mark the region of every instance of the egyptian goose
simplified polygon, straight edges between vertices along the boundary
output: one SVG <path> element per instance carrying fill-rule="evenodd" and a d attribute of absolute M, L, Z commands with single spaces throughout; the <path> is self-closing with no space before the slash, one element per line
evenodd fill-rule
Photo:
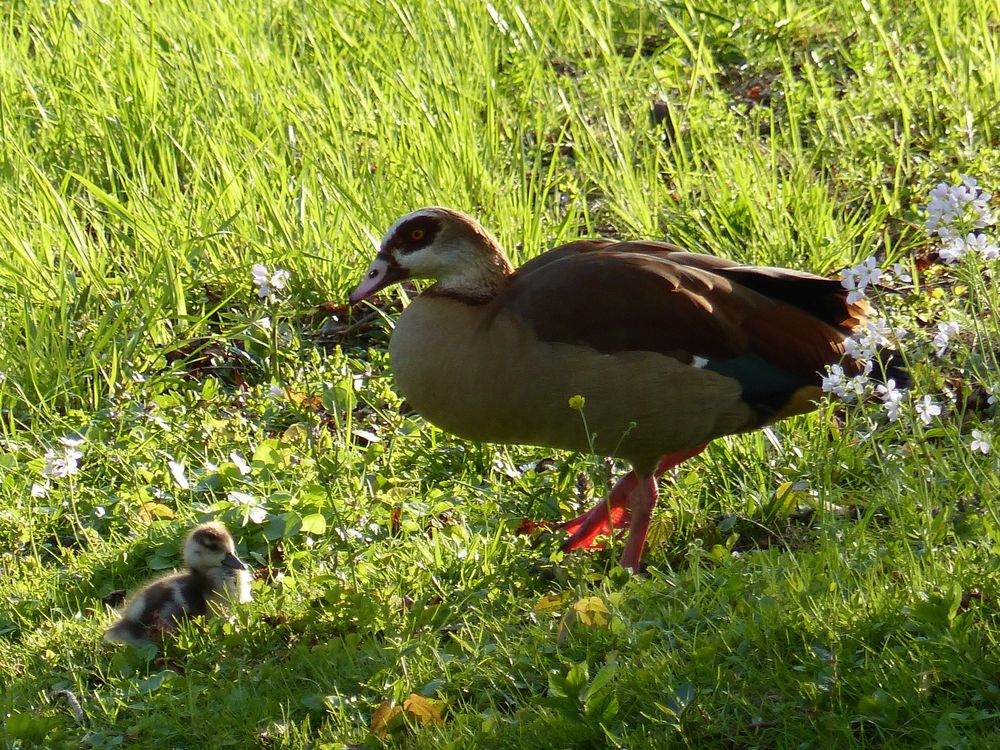
<path fill-rule="evenodd" d="M 420 415 L 449 432 L 476 441 L 529 444 L 613 456 L 629 461 L 634 469 L 615 484 L 608 499 L 563 526 L 569 534 L 564 549 L 589 547 L 600 533 L 630 527 L 620 565 L 637 573 L 657 493 L 656 477 L 699 452 L 714 438 L 750 430 L 815 408 L 824 367 L 842 359 L 845 339 L 865 320 L 866 303 L 849 304 L 839 281 L 787 269 L 748 266 L 655 241 L 579 240 L 557 247 L 514 269 L 497 242 L 475 219 L 450 209 L 430 206 L 401 217 L 389 228 L 365 277 L 349 299 L 356 304 L 393 283 L 420 277 L 436 280 L 401 313 L 390 339 L 390 362 L 400 392 Z"/>
<path fill-rule="evenodd" d="M 138 646 L 161 641 L 162 635 L 175 629 L 180 619 L 208 614 L 230 600 L 242 603 L 251 601 L 250 578 L 245 566 L 236 555 L 232 537 L 221 523 L 211 522 L 197 527 L 186 537 L 182 554 L 188 571 L 167 576 L 145 586 L 134 595 L 122 613 L 120 620 L 105 631 L 106 640 L 127 643 Z"/>

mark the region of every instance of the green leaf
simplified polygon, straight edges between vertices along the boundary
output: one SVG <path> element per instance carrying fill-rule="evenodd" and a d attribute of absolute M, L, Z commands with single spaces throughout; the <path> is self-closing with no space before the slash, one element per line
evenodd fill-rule
<path fill-rule="evenodd" d="M 346 412 L 352 410 L 355 404 L 354 381 L 352 377 L 345 377 L 329 388 L 325 389 L 322 395 L 323 406 L 330 412 Z"/>
<path fill-rule="evenodd" d="M 617 662 L 610 662 L 601 668 L 587 687 L 581 692 L 580 697 L 585 704 L 604 690 L 611 682 L 614 678 L 616 674 L 618 666 Z"/>
<path fill-rule="evenodd" d="M 43 716 L 26 713 L 18 713 L 10 716 L 6 723 L 6 733 L 9 737 L 19 740 L 29 746 L 40 744 L 50 732 L 58 726 L 59 722 L 55 716 Z"/>
<path fill-rule="evenodd" d="M 619 713 L 620 705 L 617 696 L 613 693 L 596 698 L 587 704 L 585 710 L 585 714 L 588 719 L 599 724 L 605 724 L 611 721 Z"/>
<path fill-rule="evenodd" d="M 327 525 L 325 517 L 320 513 L 313 513 L 302 518 L 301 527 L 302 533 L 317 535 L 321 535 L 325 533 Z"/>
<path fill-rule="evenodd" d="M 175 558 L 162 556 L 158 554 L 154 554 L 147 557 L 146 560 L 147 566 L 152 570 L 164 570 L 172 568 L 175 566 Z"/>
<path fill-rule="evenodd" d="M 273 439 L 269 439 L 262 442 L 255 451 L 252 458 L 252 464 L 273 470 L 282 467 L 286 462 L 286 451 L 279 440 Z"/>
<path fill-rule="evenodd" d="M 550 696 L 557 698 L 565 698 L 569 697 L 572 689 L 565 677 L 555 674 L 548 674 L 548 691 Z"/>
<path fill-rule="evenodd" d="M 264 528 L 263 535 L 267 540 L 272 541 L 297 536 L 302 527 L 304 521 L 299 514 L 294 511 L 288 511 L 284 513 L 273 517 Z"/>
<path fill-rule="evenodd" d="M 589 681 L 589 666 L 586 660 L 574 665 L 573 665 L 567 673 L 566 680 L 569 691 L 569 696 L 574 698 L 579 697 Z"/>

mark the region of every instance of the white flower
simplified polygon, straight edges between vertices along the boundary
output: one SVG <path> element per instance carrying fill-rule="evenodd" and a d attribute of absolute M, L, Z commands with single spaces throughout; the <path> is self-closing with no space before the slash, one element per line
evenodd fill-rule
<path fill-rule="evenodd" d="M 960 237 L 955 237 L 946 241 L 938 252 L 940 259 L 952 266 L 964 257 L 968 249 L 964 239 Z"/>
<path fill-rule="evenodd" d="M 873 255 L 867 258 L 855 268 L 859 278 L 859 286 L 863 287 L 878 284 L 884 274 L 879 265 L 876 257 Z"/>
<path fill-rule="evenodd" d="M 846 300 L 848 304 L 854 304 L 865 299 L 866 297 L 865 291 L 862 289 L 857 289 L 852 291 L 847 295 Z"/>
<path fill-rule="evenodd" d="M 102 506 L 94 506 L 94 513 L 95 517 L 99 518 L 103 518 L 106 514 L 106 509 Z"/>
<path fill-rule="evenodd" d="M 845 382 L 845 374 L 842 366 L 838 364 L 834 364 L 827 367 L 828 374 L 822 378 L 822 391 L 825 393 L 831 393 L 842 398 L 846 395 Z"/>
<path fill-rule="evenodd" d="M 900 333 L 906 331 L 895 331 L 889 326 L 888 321 L 883 318 L 877 318 L 869 321 L 844 342 L 845 353 L 857 360 L 865 360 L 870 359 L 875 355 L 879 348 L 892 346 L 893 342 L 888 336 L 892 335 L 901 338 Z"/>
<path fill-rule="evenodd" d="M 874 365 L 871 361 L 867 361 L 859 374 L 848 378 L 841 364 L 828 365 L 827 374 L 822 379 L 821 387 L 824 393 L 831 393 L 847 402 L 851 402 L 866 395 L 870 385 L 870 374 Z"/>
<path fill-rule="evenodd" d="M 240 454 L 236 452 L 231 452 L 229 457 L 233 464 L 235 465 L 242 476 L 246 476 L 251 473 L 251 468 Z"/>
<path fill-rule="evenodd" d="M 47 495 L 50 484 L 48 480 L 44 483 L 33 483 L 30 491 L 31 497 L 36 499 L 43 498 Z"/>
<path fill-rule="evenodd" d="M 1000 247 L 990 241 L 986 234 L 969 233 L 966 238 L 965 245 L 967 251 L 978 253 L 983 260 L 994 260 L 1000 257 Z"/>
<path fill-rule="evenodd" d="M 272 383 L 269 387 L 268 392 L 271 397 L 277 399 L 283 399 L 285 396 L 285 389 L 280 386 L 276 384 Z"/>
<path fill-rule="evenodd" d="M 941 357 L 947 350 L 949 346 L 951 338 L 957 335 L 960 331 L 960 327 L 958 323 L 954 321 L 944 322 L 938 324 L 938 330 L 933 339 L 933 344 L 937 347 L 936 356 Z"/>
<path fill-rule="evenodd" d="M 870 382 L 869 374 L 871 371 L 872 362 L 866 362 L 866 367 L 864 372 L 854 376 L 848 380 L 845 387 L 849 396 L 844 400 L 852 401 L 856 398 L 861 399 L 867 395 L 871 383 Z"/>
<path fill-rule="evenodd" d="M 886 383 L 877 385 L 876 390 L 883 403 L 883 408 L 886 410 L 889 421 L 894 422 L 898 420 L 901 414 L 901 410 L 903 403 L 904 393 L 898 389 L 894 379 L 889 379 Z"/>
<path fill-rule="evenodd" d="M 909 271 L 909 267 L 897 261 L 892 268 L 892 273 L 895 279 L 903 283 L 912 283 L 912 277 Z"/>
<path fill-rule="evenodd" d="M 941 182 L 930 193 L 931 199 L 926 208 L 928 215 L 926 226 L 928 230 L 933 231 L 942 225 L 946 226 L 956 219 L 961 208 L 953 187 L 945 182 Z"/>
<path fill-rule="evenodd" d="M 174 480 L 180 488 L 186 490 L 190 489 L 190 484 L 186 476 L 184 463 L 171 460 L 167 463 Z"/>
<path fill-rule="evenodd" d="M 253 495 L 243 492 L 234 490 L 229 492 L 227 496 L 230 502 L 234 504 L 239 504 L 246 505 L 254 503 L 255 499 Z"/>
<path fill-rule="evenodd" d="M 972 452 L 980 452 L 985 455 L 990 453 L 992 447 L 990 437 L 982 431 L 974 429 L 972 432 L 972 437 L 973 439 L 970 446 Z"/>
<path fill-rule="evenodd" d="M 284 291 L 290 278 L 290 271 L 282 269 L 277 269 L 272 273 L 264 264 L 255 264 L 252 269 L 252 276 L 259 298 L 274 302 L 278 297 L 280 292 Z"/>
<path fill-rule="evenodd" d="M 989 202 L 992 198 L 992 194 L 979 187 L 976 179 L 965 175 L 960 175 L 963 184 L 972 195 L 971 200 L 969 202 L 973 209 L 974 221 L 975 228 L 982 228 L 996 222 L 988 207 Z"/>
<path fill-rule="evenodd" d="M 143 412 L 143 416 L 150 422 L 156 425 L 161 429 L 167 432 L 171 432 L 171 425 L 161 416 L 155 412 L 156 407 L 155 404 L 149 404 Z"/>
<path fill-rule="evenodd" d="M 899 402 L 903 397 L 903 392 L 897 388 L 896 383 L 894 379 L 888 379 L 885 383 L 881 383 L 876 386 L 876 390 L 880 398 L 885 402 Z"/>
<path fill-rule="evenodd" d="M 233 490 L 228 493 L 228 500 L 235 505 L 240 505 L 245 506 L 244 525 L 248 520 L 256 524 L 263 523 L 267 516 L 267 510 L 259 504 L 254 496 L 248 493 Z"/>
<path fill-rule="evenodd" d="M 930 232 L 935 232 L 944 239 L 946 234 L 951 235 L 950 225 L 955 224 L 967 226 L 971 223 L 972 227 L 979 229 L 992 224 L 995 220 L 988 205 L 992 197 L 990 193 L 979 187 L 977 181 L 973 178 L 963 175 L 959 184 L 953 185 L 943 182 L 939 183 L 930 193 L 930 200 L 926 207 L 927 215 L 926 227 Z"/>
<path fill-rule="evenodd" d="M 882 281 L 885 274 L 878 265 L 877 259 L 873 254 L 857 265 L 840 271 L 841 286 L 848 291 L 847 302 L 853 304 L 865 298 L 866 294 L 866 288 L 870 285 L 875 285 Z"/>
<path fill-rule="evenodd" d="M 859 288 L 854 266 L 840 271 L 841 281 L 841 286 L 849 292 L 847 299 L 848 304 L 853 304 L 859 301 L 865 297 L 863 288 Z"/>
<path fill-rule="evenodd" d="M 901 398 L 900 400 L 883 401 L 883 407 L 886 411 L 887 417 L 890 422 L 896 422 L 900 418 L 903 405 Z"/>
<path fill-rule="evenodd" d="M 45 464 L 42 473 L 44 477 L 59 479 L 75 475 L 79 470 L 78 461 L 83 457 L 83 453 L 73 446 L 65 445 L 61 451 L 50 449 L 44 454 Z"/>
<path fill-rule="evenodd" d="M 863 359 L 872 356 L 872 353 L 862 346 L 858 338 L 856 338 L 856 335 L 850 337 L 844 341 L 844 353 L 854 359 Z"/>
<path fill-rule="evenodd" d="M 915 408 L 918 416 L 925 425 L 930 425 L 934 416 L 939 416 L 942 412 L 942 407 L 934 401 L 930 395 L 924 395 L 918 402 Z"/>

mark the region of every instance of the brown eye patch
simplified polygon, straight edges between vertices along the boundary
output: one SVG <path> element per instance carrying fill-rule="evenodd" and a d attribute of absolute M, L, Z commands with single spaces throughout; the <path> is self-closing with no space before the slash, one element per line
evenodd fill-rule
<path fill-rule="evenodd" d="M 196 533 L 195 538 L 201 545 L 209 549 L 217 550 L 222 547 L 223 542 L 222 538 L 218 533 L 208 529 L 202 529 Z"/>
<path fill-rule="evenodd" d="M 432 216 L 415 216 L 399 226 L 390 240 L 387 244 L 387 249 L 398 249 L 403 254 L 416 251 L 432 244 L 441 227 L 440 219 Z"/>

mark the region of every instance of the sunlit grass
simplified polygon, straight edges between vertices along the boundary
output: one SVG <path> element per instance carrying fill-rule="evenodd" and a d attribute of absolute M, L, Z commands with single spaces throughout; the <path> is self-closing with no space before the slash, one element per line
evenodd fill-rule
<path fill-rule="evenodd" d="M 903 9 L 893 3 L 435 3 L 15 2 L 0 10 L 0 594 L 0 732 L 10 746 L 327 748 L 395 742 L 410 747 L 809 747 L 813 746 L 992 747 L 1000 713 L 997 551 L 1000 539 L 996 414 L 1000 296 L 985 261 L 943 265 L 920 210 L 934 184 L 972 174 L 988 189 L 1000 188 L 998 3 L 946 1 Z M 524 519 L 559 521 L 596 500 L 614 467 L 587 457 L 459 442 L 402 410 L 387 365 L 388 320 L 330 323 L 316 306 L 345 301 L 385 228 L 400 214 L 432 202 L 476 214 L 518 262 L 579 235 L 657 237 L 740 260 L 832 273 L 876 254 L 885 268 L 901 260 L 915 276 L 883 305 L 911 333 L 903 346 L 915 376 L 913 399 L 930 394 L 944 410 L 925 427 L 909 401 L 899 422 L 889 423 L 877 396 L 863 406 L 830 404 L 764 432 L 721 440 L 666 480 L 647 555 L 648 575 L 630 580 L 616 568 L 614 550 L 563 557 L 548 534 L 517 534 Z M 208 515 L 225 521 L 256 571 L 255 601 L 223 619 L 185 626 L 157 660 L 100 641 L 114 613 L 102 599 L 177 565 L 182 533 Z M 291 271 L 287 290 L 262 301 L 251 276 L 254 264 Z M 78 474 L 53 471 L 50 455 L 65 437 L 84 437 Z M 412 712 L 372 724 L 415 693 L 437 702 L 443 725 Z M 940 322 L 955 319 L 962 329 L 939 359 L 932 340 Z M 993 440 L 989 454 L 972 451 L 973 429 Z"/>

